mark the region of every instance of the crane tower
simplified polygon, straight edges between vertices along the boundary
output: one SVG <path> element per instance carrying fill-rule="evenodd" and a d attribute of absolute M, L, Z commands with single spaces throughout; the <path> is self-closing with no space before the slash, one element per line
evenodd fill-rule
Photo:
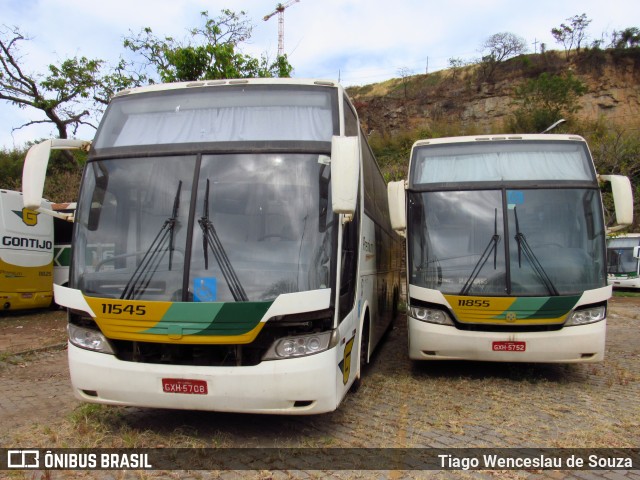
<path fill-rule="evenodd" d="M 264 17 L 263 20 L 266 21 L 278 13 L 278 55 L 279 57 L 284 55 L 284 10 L 294 4 L 299 2 L 301 0 L 291 0 L 285 3 L 279 3 L 276 7 L 274 11 Z"/>

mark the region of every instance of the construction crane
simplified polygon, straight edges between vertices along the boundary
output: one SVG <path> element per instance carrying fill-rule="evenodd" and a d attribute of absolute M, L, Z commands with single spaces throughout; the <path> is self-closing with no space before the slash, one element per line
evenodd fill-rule
<path fill-rule="evenodd" d="M 284 10 L 294 4 L 299 2 L 301 0 L 291 0 L 285 3 L 279 3 L 274 11 L 263 18 L 264 21 L 268 21 L 272 17 L 278 13 L 278 56 L 280 57 L 284 55 Z"/>

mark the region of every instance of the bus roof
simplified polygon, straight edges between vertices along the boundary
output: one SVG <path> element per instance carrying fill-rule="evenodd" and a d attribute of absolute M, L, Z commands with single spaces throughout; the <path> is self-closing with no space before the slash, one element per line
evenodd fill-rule
<path fill-rule="evenodd" d="M 488 142 L 495 141 L 580 141 L 585 142 L 583 137 L 576 135 L 554 134 L 501 134 L 496 135 L 479 135 L 469 136 L 447 137 L 419 140 L 414 143 L 413 148 L 421 146 L 455 143 Z"/>
<path fill-rule="evenodd" d="M 315 79 L 270 78 L 249 78 L 245 79 L 233 79 L 211 80 L 184 82 L 168 83 L 156 84 L 123 90 L 115 94 L 113 98 L 126 95 L 153 92 L 201 87 L 242 85 L 302 85 L 325 86 L 343 88 L 336 82 L 331 80 Z"/>

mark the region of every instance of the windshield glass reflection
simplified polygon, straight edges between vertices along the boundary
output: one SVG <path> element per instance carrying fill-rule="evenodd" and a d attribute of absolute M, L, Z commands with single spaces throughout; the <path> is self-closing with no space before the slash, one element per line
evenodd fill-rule
<path fill-rule="evenodd" d="M 87 167 L 76 219 L 72 285 L 88 295 L 111 298 L 177 301 L 253 301 L 273 299 L 279 294 L 331 287 L 329 280 L 332 254 L 333 216 L 329 211 L 330 169 L 317 154 L 203 155 L 200 170 L 195 156 L 186 156 L 122 159 L 93 162 Z M 197 189 L 193 191 L 194 178 L 198 178 Z"/>
<path fill-rule="evenodd" d="M 486 294 L 491 295 L 549 296 L 575 294 L 586 290 L 605 286 L 604 251 L 601 232 L 595 230 L 600 215 L 598 191 L 589 189 L 552 189 L 524 190 L 503 190 L 409 193 L 409 253 L 412 284 L 440 290 L 444 293 L 460 295 Z"/>

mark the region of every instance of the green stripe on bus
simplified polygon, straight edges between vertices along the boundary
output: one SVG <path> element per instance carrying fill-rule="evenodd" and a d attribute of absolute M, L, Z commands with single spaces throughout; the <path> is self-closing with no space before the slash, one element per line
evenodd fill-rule
<path fill-rule="evenodd" d="M 185 335 L 230 336 L 244 334 L 254 329 L 260 322 L 273 302 L 249 302 L 227 303 L 220 302 L 194 303 L 181 302 L 173 303 L 161 320 L 153 327 L 141 333 L 158 334 L 171 334 L 177 327 Z"/>
<path fill-rule="evenodd" d="M 54 247 L 54 266 L 69 267 L 71 258 L 71 247 L 67 246 L 67 247 Z"/>
<path fill-rule="evenodd" d="M 581 296 L 560 296 L 556 297 L 518 297 L 506 311 L 493 318 L 500 319 L 505 319 L 508 313 L 516 313 L 518 319 L 535 319 L 558 318 L 564 317 L 576 304 Z"/>

